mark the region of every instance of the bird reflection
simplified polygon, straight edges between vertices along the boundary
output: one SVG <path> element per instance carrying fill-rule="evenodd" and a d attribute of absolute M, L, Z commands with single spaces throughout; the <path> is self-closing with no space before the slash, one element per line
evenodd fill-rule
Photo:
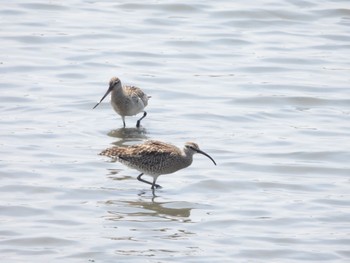
<path fill-rule="evenodd" d="M 142 221 L 146 220 L 149 221 L 148 217 L 165 218 L 165 219 L 178 220 L 184 222 L 188 222 L 192 221 L 189 219 L 192 208 L 187 202 L 159 202 L 155 201 L 156 196 L 152 196 L 151 200 L 146 200 L 142 199 L 135 201 L 114 201 L 112 200 L 104 202 L 111 208 L 115 206 L 116 210 L 112 209 L 108 210 L 108 215 L 106 218 L 113 221 L 126 220 L 138 221 L 138 220 Z M 122 208 L 122 207 L 126 208 L 124 213 Z"/>
<path fill-rule="evenodd" d="M 107 135 L 114 138 L 118 138 L 118 140 L 112 143 L 113 145 L 121 147 L 123 146 L 127 146 L 131 144 L 139 143 L 147 139 L 148 137 L 146 136 L 147 132 L 146 129 L 141 127 L 142 128 L 121 128 L 109 131 Z"/>
<path fill-rule="evenodd" d="M 111 130 L 107 135 L 111 137 L 123 139 L 133 138 L 134 139 L 147 139 L 146 133 L 147 135 L 147 131 L 146 129 L 141 127 L 142 128 L 122 128 Z"/>

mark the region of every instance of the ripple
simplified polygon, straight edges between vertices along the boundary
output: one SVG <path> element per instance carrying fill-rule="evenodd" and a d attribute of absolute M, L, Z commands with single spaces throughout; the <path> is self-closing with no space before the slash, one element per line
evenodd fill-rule
<path fill-rule="evenodd" d="M 0 206 L 1 212 L 3 216 L 14 217 L 22 217 L 37 216 L 45 214 L 47 214 L 47 211 L 43 209 L 36 208 L 23 206 L 17 206 L 11 205 L 13 206 Z"/>
<path fill-rule="evenodd" d="M 77 243 L 73 241 L 68 239 L 54 238 L 53 237 L 41 236 L 42 237 L 20 238 L 14 238 L 0 241 L 0 244 L 5 245 L 11 245 L 27 247 L 47 247 L 45 248 L 52 247 L 56 247 L 69 246 L 74 244 Z"/>
<path fill-rule="evenodd" d="M 62 5 L 52 4 L 53 3 L 48 4 L 38 3 L 27 3 L 19 5 L 27 9 L 40 10 L 57 11 L 64 11 L 68 10 L 68 8 Z"/>
<path fill-rule="evenodd" d="M 240 251 L 239 255 L 242 256 L 253 259 L 269 258 L 272 259 L 284 259 L 309 260 L 325 261 L 339 259 L 339 257 L 333 253 L 321 252 L 313 252 L 306 250 L 280 249 L 275 250 L 267 249 L 249 249 Z"/>
<path fill-rule="evenodd" d="M 231 100 L 236 104 L 239 103 L 246 105 L 251 104 L 258 105 L 262 104 L 269 105 L 273 104 L 274 105 L 291 105 L 299 107 L 308 107 L 323 106 L 327 105 L 332 106 L 341 106 L 350 104 L 350 99 L 345 98 L 343 99 L 335 99 L 337 98 L 332 99 L 328 98 L 307 97 L 277 96 L 265 96 L 261 95 L 263 96 L 240 98 L 235 98 Z"/>
<path fill-rule="evenodd" d="M 203 8 L 208 6 L 206 5 L 202 5 L 198 4 L 194 5 L 184 4 L 143 4 L 130 3 L 126 4 L 121 4 L 117 6 L 123 9 L 134 10 L 140 10 L 138 9 L 145 10 L 157 10 L 166 12 L 177 13 L 189 13 L 198 12 Z"/>

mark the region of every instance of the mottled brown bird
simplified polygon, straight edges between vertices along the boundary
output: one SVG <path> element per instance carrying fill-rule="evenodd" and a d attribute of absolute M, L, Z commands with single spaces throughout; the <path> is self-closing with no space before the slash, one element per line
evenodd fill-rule
<path fill-rule="evenodd" d="M 150 140 L 143 143 L 126 147 L 115 147 L 109 148 L 101 152 L 100 154 L 113 158 L 129 167 L 137 170 L 141 172 L 137 179 L 145 183 L 152 185 L 152 189 L 161 187 L 156 183 L 157 179 L 160 175 L 173 173 L 179 170 L 190 166 L 193 160 L 193 154 L 198 153 L 203 154 L 213 161 L 216 166 L 216 164 L 213 158 L 206 153 L 199 149 L 198 144 L 191 142 L 187 142 L 182 150 L 173 145 L 159 141 Z M 153 182 L 147 181 L 141 178 L 144 173 L 153 177 Z"/>
<path fill-rule="evenodd" d="M 148 100 L 150 97 L 145 94 L 140 88 L 132 86 L 123 86 L 120 80 L 116 77 L 112 77 L 109 83 L 109 87 L 107 91 L 100 101 L 92 108 L 94 109 L 102 102 L 107 95 L 111 92 L 111 104 L 113 108 L 122 118 L 124 127 L 126 126 L 125 121 L 125 116 L 132 116 L 137 114 L 143 111 L 144 113 L 142 117 L 137 121 L 136 127 L 140 127 L 140 123 L 142 119 L 146 117 L 147 113 L 144 109 L 148 104 Z"/>

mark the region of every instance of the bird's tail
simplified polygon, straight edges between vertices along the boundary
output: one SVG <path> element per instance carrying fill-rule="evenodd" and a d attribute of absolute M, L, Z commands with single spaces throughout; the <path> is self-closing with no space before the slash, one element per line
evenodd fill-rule
<path fill-rule="evenodd" d="M 120 147 L 111 147 L 113 148 L 108 148 L 102 151 L 99 155 L 102 155 L 110 157 L 114 157 L 118 156 L 118 155 L 120 151 Z"/>

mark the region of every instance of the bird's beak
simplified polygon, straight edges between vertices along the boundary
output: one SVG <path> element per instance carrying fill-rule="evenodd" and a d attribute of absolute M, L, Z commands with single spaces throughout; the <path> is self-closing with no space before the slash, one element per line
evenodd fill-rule
<path fill-rule="evenodd" d="M 112 91 L 113 87 L 114 86 L 110 86 L 105 94 L 100 101 L 101 102 L 99 102 L 92 108 L 94 109 L 101 103 L 108 94 Z"/>
<path fill-rule="evenodd" d="M 212 157 L 206 153 L 198 149 L 196 149 L 197 152 L 206 156 L 210 159 L 211 159 L 214 164 L 216 165 L 216 163 Z"/>

